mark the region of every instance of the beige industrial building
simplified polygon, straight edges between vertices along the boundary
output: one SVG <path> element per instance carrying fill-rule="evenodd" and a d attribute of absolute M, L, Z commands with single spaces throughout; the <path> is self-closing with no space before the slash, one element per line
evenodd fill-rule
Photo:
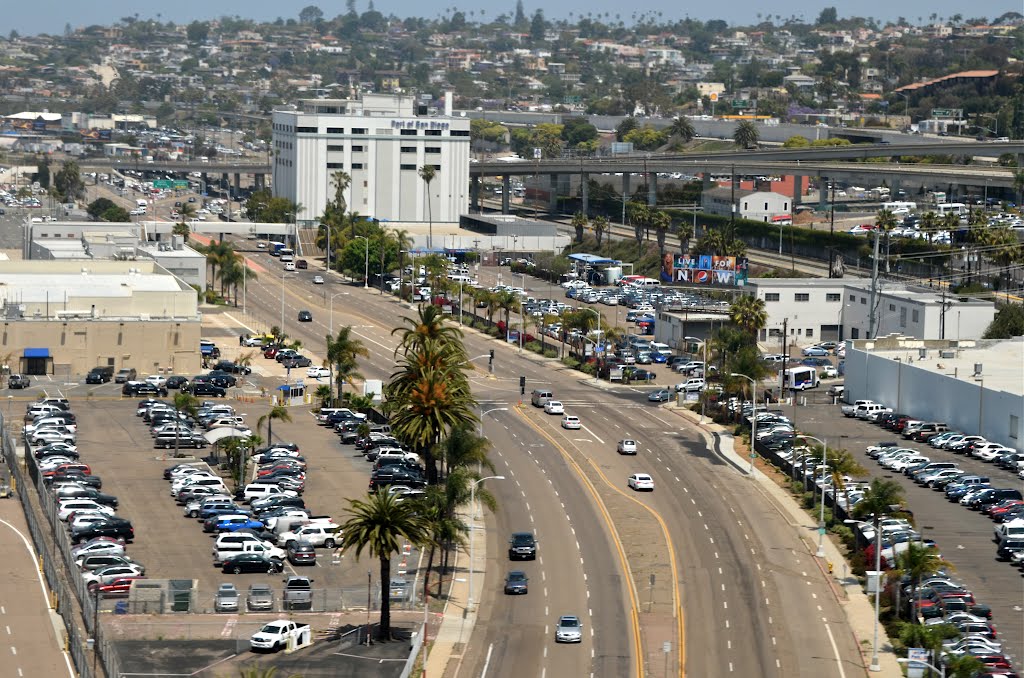
<path fill-rule="evenodd" d="M 200 371 L 200 317 L 196 290 L 150 259 L 132 261 L 93 260 L 87 261 L 0 261 L 0 300 L 3 306 L 3 331 L 0 337 L 0 354 L 9 371 L 40 375 L 46 374 L 76 382 L 94 366 L 133 367 L 140 375 L 158 373 L 192 374 Z"/>

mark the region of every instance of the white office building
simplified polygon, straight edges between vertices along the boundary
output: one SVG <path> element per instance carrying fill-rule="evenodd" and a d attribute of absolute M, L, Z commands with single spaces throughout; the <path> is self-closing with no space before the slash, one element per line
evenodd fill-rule
<path fill-rule="evenodd" d="M 780 340 L 784 329 L 791 345 L 806 346 L 822 341 L 870 338 L 872 302 L 869 279 L 784 279 L 762 278 L 748 280 L 749 291 L 765 301 L 768 321 L 759 338 L 761 342 Z M 917 339 L 979 339 L 995 316 L 994 302 L 942 294 L 930 289 L 887 282 L 879 287 L 874 299 L 875 338 L 894 333 Z"/>
<path fill-rule="evenodd" d="M 272 118 L 272 166 L 274 195 L 292 200 L 301 207 L 297 217 L 300 223 L 313 223 L 322 215 L 327 202 L 334 199 L 333 173 L 344 170 L 352 179 L 345 195 L 348 210 L 364 216 L 393 222 L 458 223 L 460 215 L 469 211 L 470 119 L 451 116 L 452 93 L 446 95 L 444 115 L 438 115 L 411 96 L 366 94 L 357 100 L 323 99 L 301 99 L 295 110 L 274 110 Z M 429 186 L 420 178 L 419 169 L 432 164 L 436 173 Z"/>

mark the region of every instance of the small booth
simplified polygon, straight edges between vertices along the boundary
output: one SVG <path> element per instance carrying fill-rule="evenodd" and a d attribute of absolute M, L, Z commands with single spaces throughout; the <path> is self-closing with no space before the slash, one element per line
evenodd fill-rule
<path fill-rule="evenodd" d="M 272 405 L 279 405 L 288 407 L 293 406 L 299 406 L 311 403 L 311 395 L 307 394 L 305 384 L 301 381 L 295 383 L 280 385 L 276 390 L 272 400 Z"/>

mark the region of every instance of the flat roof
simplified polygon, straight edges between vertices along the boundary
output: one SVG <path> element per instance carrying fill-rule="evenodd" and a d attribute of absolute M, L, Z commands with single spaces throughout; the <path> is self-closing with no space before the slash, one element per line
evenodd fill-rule
<path fill-rule="evenodd" d="M 575 254 L 569 254 L 568 257 L 570 260 L 591 265 L 609 265 L 621 263 L 620 261 L 599 256 L 587 253 L 579 253 Z"/>
<path fill-rule="evenodd" d="M 874 355 L 895 361 L 896 358 L 917 368 L 959 379 L 984 384 L 984 388 L 1020 396 L 1024 395 L 1024 337 L 1015 337 L 1010 339 L 964 341 L 950 342 L 951 348 L 927 348 L 927 357 L 920 360 L 916 340 L 909 339 L 910 346 L 863 349 Z M 980 377 L 973 377 L 976 364 L 982 365 Z M 872 340 L 860 340 L 855 343 L 859 349 Z M 949 358 L 943 357 L 941 352 L 951 352 L 955 355 Z"/>
<path fill-rule="evenodd" d="M 53 302 L 68 297 L 95 297 L 126 298 L 137 292 L 179 292 L 182 288 L 172 275 L 145 273 L 121 274 L 92 274 L 53 273 L 46 275 L 8 273 L 0 272 L 0 286 L 4 291 L 4 296 L 10 301 L 35 303 L 48 301 Z"/>

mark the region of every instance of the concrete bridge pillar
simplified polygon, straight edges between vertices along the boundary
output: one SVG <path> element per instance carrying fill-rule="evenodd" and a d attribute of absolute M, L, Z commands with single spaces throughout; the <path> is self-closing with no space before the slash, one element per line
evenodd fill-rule
<path fill-rule="evenodd" d="M 558 192 L 558 182 L 559 176 L 553 173 L 549 175 L 549 181 L 548 214 L 554 214 L 557 212 Z"/>
<path fill-rule="evenodd" d="M 241 181 L 241 173 L 234 173 L 234 196 L 235 200 L 240 195 Z M 230 190 L 229 193 L 230 196 Z"/>
<path fill-rule="evenodd" d="M 584 215 L 589 217 L 589 173 L 582 173 L 581 178 L 582 211 Z"/>
<path fill-rule="evenodd" d="M 653 172 L 647 173 L 647 184 L 648 188 L 647 195 L 647 204 L 650 208 L 656 206 L 657 202 L 657 173 Z"/>
<path fill-rule="evenodd" d="M 628 201 L 630 197 L 630 182 L 631 174 L 627 172 L 623 172 L 622 179 L 622 195 L 625 196 L 625 200 Z"/>
<path fill-rule="evenodd" d="M 818 175 L 817 177 L 819 189 L 818 202 L 818 212 L 824 212 L 827 210 L 827 203 L 829 195 L 829 178 Z"/>
<path fill-rule="evenodd" d="M 510 176 L 505 174 L 502 178 L 502 214 L 510 214 L 510 197 L 511 191 Z"/>
<path fill-rule="evenodd" d="M 471 202 L 470 209 L 471 213 L 479 213 L 480 211 L 479 195 L 480 191 L 480 177 L 474 176 L 471 180 Z"/>
<path fill-rule="evenodd" d="M 793 175 L 794 192 L 792 202 L 793 211 L 795 212 L 795 208 L 802 203 L 802 190 L 805 177 L 804 175 Z"/>

